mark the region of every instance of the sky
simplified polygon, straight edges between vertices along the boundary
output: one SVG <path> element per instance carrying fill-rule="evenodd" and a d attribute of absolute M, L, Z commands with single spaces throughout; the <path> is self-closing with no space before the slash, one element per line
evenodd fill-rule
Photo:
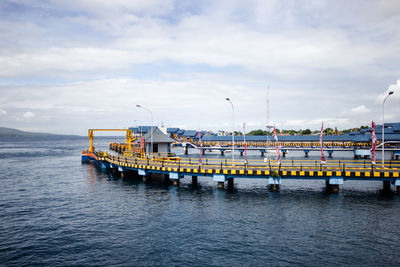
<path fill-rule="evenodd" d="M 138 125 L 150 125 L 153 116 L 153 124 L 187 129 L 218 130 L 231 131 L 233 118 L 232 107 L 224 98 L 230 98 L 234 108 L 234 130 L 241 130 L 246 122 L 246 131 L 266 128 L 268 97 L 270 122 L 280 129 L 319 129 L 323 120 L 326 127 L 342 129 L 382 122 L 382 102 L 390 90 L 395 92 L 385 102 L 385 122 L 400 122 L 400 16 L 399 0 L 374 1 L 370 0 L 240 1 L 196 0 L 192 1 L 152 0 L 67 0 L 1 0 L 0 8 L 0 126 L 30 131 L 86 135 L 89 128 L 125 128 Z M 137 108 L 137 103 L 146 108 Z"/>

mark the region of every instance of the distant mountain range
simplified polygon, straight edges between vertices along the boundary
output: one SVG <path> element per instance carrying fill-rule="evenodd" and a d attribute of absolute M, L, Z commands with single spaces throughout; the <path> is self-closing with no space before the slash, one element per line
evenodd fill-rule
<path fill-rule="evenodd" d="M 61 137 L 66 138 L 64 137 L 73 138 L 82 138 L 82 136 L 72 135 L 63 135 L 47 133 L 43 133 L 31 132 L 23 131 L 16 129 L 4 127 L 0 127 L 0 137 L 36 137 L 40 138 L 45 137 L 54 138 Z"/>

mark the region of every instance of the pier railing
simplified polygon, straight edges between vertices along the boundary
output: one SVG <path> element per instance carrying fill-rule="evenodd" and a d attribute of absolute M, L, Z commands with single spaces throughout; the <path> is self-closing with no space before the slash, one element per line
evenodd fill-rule
<path fill-rule="evenodd" d="M 195 168 L 208 170 L 216 169 L 223 170 L 227 169 L 240 170 L 253 170 L 306 171 L 340 171 L 344 172 L 348 171 L 365 172 L 400 172 L 400 161 L 390 161 L 386 163 L 384 169 L 378 161 L 376 165 L 371 164 L 371 161 L 349 160 L 330 160 L 324 164 L 316 160 L 308 160 L 304 159 L 300 160 L 282 160 L 279 165 L 275 160 L 249 160 L 246 162 L 242 161 L 244 160 L 232 162 L 231 160 L 226 159 L 204 158 L 200 163 L 199 158 L 176 158 L 172 159 L 158 158 L 143 158 L 132 156 L 127 156 L 107 155 L 99 158 L 103 160 L 118 163 L 125 163 L 131 165 L 144 165 L 152 167 L 189 168 Z"/>

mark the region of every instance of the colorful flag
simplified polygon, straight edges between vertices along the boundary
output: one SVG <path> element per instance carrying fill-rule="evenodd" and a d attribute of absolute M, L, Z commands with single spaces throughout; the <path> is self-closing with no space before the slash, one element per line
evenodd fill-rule
<path fill-rule="evenodd" d="M 372 155 L 371 160 L 372 158 L 372 164 L 376 164 L 375 158 L 375 154 L 376 146 L 377 141 L 375 133 L 375 124 L 373 120 L 372 122 L 372 129 L 371 133 L 372 145 L 372 150 L 371 148 Z"/>
<path fill-rule="evenodd" d="M 274 133 L 273 131 L 275 142 L 276 140 L 276 148 L 277 160 L 277 164 L 280 165 L 280 153 L 278 139 L 276 132 L 276 129 L 274 124 Z"/>
<path fill-rule="evenodd" d="M 202 162 L 202 146 L 201 135 L 201 131 L 198 132 L 199 138 L 200 149 L 199 164 L 203 163 Z"/>
<path fill-rule="evenodd" d="M 322 123 L 320 135 L 320 140 L 321 156 L 321 163 L 324 164 L 326 163 L 325 157 L 323 151 L 322 139 L 323 133 L 323 128 L 324 124 L 322 120 Z"/>
<path fill-rule="evenodd" d="M 245 154 L 245 161 L 247 164 L 247 146 L 246 142 L 245 127 L 245 123 L 243 123 L 243 132 L 244 140 L 244 144 L 245 152 L 244 150 Z"/>

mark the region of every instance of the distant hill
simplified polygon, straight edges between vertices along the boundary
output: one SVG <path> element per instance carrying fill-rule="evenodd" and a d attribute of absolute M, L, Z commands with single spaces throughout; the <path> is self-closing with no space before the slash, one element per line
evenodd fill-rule
<path fill-rule="evenodd" d="M 4 127 L 0 127 L 0 137 L 37 137 L 39 138 L 44 137 L 48 137 L 50 138 L 55 137 L 53 138 L 61 137 L 76 138 L 80 138 L 83 136 L 69 135 L 63 135 L 47 133 L 43 133 L 31 132 L 23 131 L 16 129 Z"/>

